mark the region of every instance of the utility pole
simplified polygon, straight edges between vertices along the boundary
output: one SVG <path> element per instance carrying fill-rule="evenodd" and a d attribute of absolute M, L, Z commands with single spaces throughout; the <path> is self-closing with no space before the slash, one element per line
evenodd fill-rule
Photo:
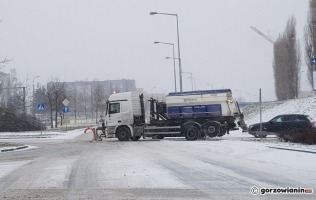
<path fill-rule="evenodd" d="M 259 102 L 260 108 L 259 106 L 260 110 L 260 137 L 261 139 L 263 135 L 262 130 L 262 98 L 261 94 L 262 96 L 261 89 L 260 87 L 259 92 Z"/>

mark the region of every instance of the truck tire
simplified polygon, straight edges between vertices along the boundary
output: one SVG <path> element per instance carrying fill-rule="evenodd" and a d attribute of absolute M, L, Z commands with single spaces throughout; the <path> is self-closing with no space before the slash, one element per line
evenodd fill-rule
<path fill-rule="evenodd" d="M 158 135 L 158 139 L 164 139 L 164 136 L 162 135 Z"/>
<path fill-rule="evenodd" d="M 135 136 L 130 138 L 132 139 L 130 140 L 134 141 L 138 141 L 141 137 L 142 136 Z"/>
<path fill-rule="evenodd" d="M 186 139 L 190 141 L 197 140 L 198 138 L 201 134 L 201 133 L 198 127 L 193 125 L 194 124 L 189 124 L 183 127 L 183 133 Z"/>
<path fill-rule="evenodd" d="M 126 127 L 119 127 L 116 131 L 116 138 L 117 136 L 118 140 L 123 141 L 128 141 L 130 139 L 131 135 L 130 129 Z"/>
<path fill-rule="evenodd" d="M 164 136 L 162 135 L 154 135 L 153 134 L 152 139 L 164 139 Z"/>
<path fill-rule="evenodd" d="M 221 127 L 221 131 L 220 135 L 217 136 L 221 136 L 220 137 L 225 135 L 226 133 L 229 134 L 229 130 L 225 129 L 227 128 Z"/>
<path fill-rule="evenodd" d="M 222 136 L 220 135 L 222 134 L 221 125 L 217 122 L 213 121 L 209 121 L 205 123 L 204 123 L 201 128 L 201 129 L 204 133 L 205 134 L 209 136 L 210 137 Z"/>

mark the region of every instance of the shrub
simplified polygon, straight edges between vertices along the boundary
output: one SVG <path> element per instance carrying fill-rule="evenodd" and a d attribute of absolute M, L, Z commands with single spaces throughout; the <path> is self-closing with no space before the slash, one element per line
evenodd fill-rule
<path fill-rule="evenodd" d="M 11 132 L 30 131 L 45 130 L 46 126 L 39 121 L 39 120 L 32 116 L 28 115 L 16 115 L 14 111 L 8 109 L 0 108 L 0 132 Z"/>
<path fill-rule="evenodd" d="M 301 129 L 291 130 L 282 132 L 278 134 L 278 137 L 282 139 L 287 142 L 288 141 L 296 143 L 310 144 L 316 144 L 316 129 L 307 128 L 303 128 Z"/>

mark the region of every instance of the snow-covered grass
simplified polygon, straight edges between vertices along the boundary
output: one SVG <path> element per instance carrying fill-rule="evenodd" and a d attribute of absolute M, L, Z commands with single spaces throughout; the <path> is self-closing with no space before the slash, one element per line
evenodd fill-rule
<path fill-rule="evenodd" d="M 84 129 L 81 128 L 79 129 L 68 131 L 62 131 L 58 130 L 56 131 L 52 130 L 48 131 L 40 131 L 20 132 L 0 132 L 0 139 L 4 139 L 21 138 L 39 138 L 46 139 L 44 138 L 57 139 L 72 139 L 84 133 Z"/>
<path fill-rule="evenodd" d="M 268 121 L 274 117 L 278 115 L 285 114 L 304 114 L 308 115 L 316 121 L 316 97 L 310 97 L 308 98 L 294 99 L 286 101 L 262 102 L 262 121 L 264 122 Z M 250 140 L 263 143 L 271 147 L 283 148 L 299 150 L 316 152 L 316 145 L 307 145 L 288 142 L 282 142 L 275 136 L 270 136 L 266 139 L 256 139 L 252 136 L 247 133 L 235 132 L 231 133 L 240 139 L 238 140 Z M 248 126 L 252 124 L 260 122 L 260 114 L 259 112 L 260 108 L 259 103 L 254 103 L 256 104 L 249 105 L 243 108 L 242 110 L 245 116 L 245 121 Z M 251 138 L 247 139 L 247 134 Z M 243 139 L 241 137 L 246 137 Z"/>
<path fill-rule="evenodd" d="M 304 114 L 308 115 L 314 119 L 315 121 L 316 119 L 316 98 L 314 97 L 310 97 L 308 98 L 294 99 L 285 101 L 265 102 L 262 103 L 262 120 L 263 122 L 268 121 L 274 117 L 278 115 L 285 114 Z M 256 104 L 246 106 L 242 110 L 245 115 L 245 120 L 248 125 L 261 122 L 260 121 L 259 108 L 259 103 L 254 103 Z"/>
<path fill-rule="evenodd" d="M 262 144 L 268 147 L 274 148 L 289 149 L 301 151 L 305 151 L 312 152 L 316 153 L 316 145 L 309 145 L 297 143 L 287 142 L 281 141 L 277 136 L 273 135 L 268 135 L 267 138 L 256 138 L 248 133 L 247 132 L 243 132 L 240 130 L 236 131 L 233 131 L 228 135 L 223 136 L 222 139 L 225 140 L 233 140 L 246 142 L 250 142 L 261 145 Z"/>

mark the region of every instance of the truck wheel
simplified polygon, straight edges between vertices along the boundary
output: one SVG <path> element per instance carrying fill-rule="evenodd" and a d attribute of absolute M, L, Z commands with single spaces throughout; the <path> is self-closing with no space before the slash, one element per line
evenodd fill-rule
<path fill-rule="evenodd" d="M 200 132 L 199 128 L 193 125 L 187 125 L 189 126 L 185 126 L 183 129 L 183 133 L 186 139 L 191 141 L 196 140 L 197 140 L 200 134 Z"/>
<path fill-rule="evenodd" d="M 221 127 L 219 123 L 214 121 L 209 121 L 202 125 L 201 129 L 204 133 L 210 137 L 215 137 L 221 135 Z"/>
<path fill-rule="evenodd" d="M 152 139 L 164 139 L 164 136 L 162 135 L 154 135 L 153 134 Z"/>
<path fill-rule="evenodd" d="M 158 135 L 158 139 L 164 139 L 164 136 L 162 135 Z"/>
<path fill-rule="evenodd" d="M 226 134 L 226 130 L 228 135 L 229 133 L 226 129 L 222 127 L 221 130 L 221 131 L 220 135 L 217 136 L 224 136 Z"/>
<path fill-rule="evenodd" d="M 130 140 L 134 141 L 138 141 L 141 137 L 142 136 L 135 136 L 130 138 L 132 139 Z"/>
<path fill-rule="evenodd" d="M 119 127 L 116 132 L 116 138 L 117 136 L 118 140 L 123 141 L 127 141 L 129 140 L 131 136 L 131 132 L 130 132 L 129 128 L 125 127 Z"/>

